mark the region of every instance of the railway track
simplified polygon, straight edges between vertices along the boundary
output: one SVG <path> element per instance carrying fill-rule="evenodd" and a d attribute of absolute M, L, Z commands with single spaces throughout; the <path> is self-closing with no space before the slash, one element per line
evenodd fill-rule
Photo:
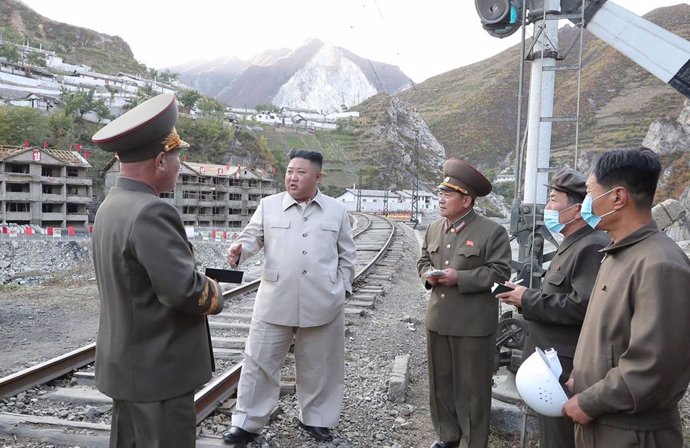
<path fill-rule="evenodd" d="M 34 440 L 56 445 L 108 447 L 111 400 L 95 390 L 93 369 L 95 343 L 0 379 L 0 398 L 17 402 L 24 399 L 27 393 L 41 398 L 31 398 L 31 404 L 19 413 L 0 413 L 0 440 L 15 437 Z M 210 428 L 214 425 L 205 423 L 205 419 L 221 408 L 220 412 L 231 412 L 242 366 L 242 356 L 253 308 L 254 294 L 261 280 L 253 280 L 225 292 L 226 307 L 221 314 L 209 317 L 214 352 L 217 362 L 217 370 L 214 378 L 195 394 L 198 433 L 204 434 L 197 439 L 197 447 L 223 446 L 222 440 Z M 379 282 L 389 280 L 398 260 L 400 250 L 394 248 L 395 224 L 384 217 L 354 213 L 353 235 L 357 246 L 357 263 L 353 295 L 346 302 L 346 316 L 364 315 L 367 309 L 374 308 L 377 297 L 384 292 Z M 286 361 L 280 393 L 293 393 L 295 388 L 291 373 L 294 361 L 290 355 Z M 59 408 L 58 417 L 53 416 L 56 407 Z"/>

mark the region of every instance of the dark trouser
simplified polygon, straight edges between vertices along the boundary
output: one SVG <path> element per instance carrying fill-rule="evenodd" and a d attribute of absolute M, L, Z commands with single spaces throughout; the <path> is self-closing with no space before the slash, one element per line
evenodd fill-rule
<path fill-rule="evenodd" d="M 539 425 L 539 448 L 575 448 L 574 427 L 574 423 L 570 419 L 563 417 L 547 417 L 539 415 L 538 419 Z M 558 358 L 564 371 L 559 379 L 563 384 L 570 376 L 573 366 L 573 358 L 559 356 Z"/>
<path fill-rule="evenodd" d="M 196 443 L 196 416 L 194 406 L 194 391 L 181 396 L 162 401 L 148 402 L 137 402 L 121 400 L 113 400 L 113 408 L 110 441 L 110 448 L 194 448 Z"/>
<path fill-rule="evenodd" d="M 444 336 L 432 331 L 427 331 L 428 362 L 430 386 L 430 407 L 432 423 L 440 440 L 447 442 L 462 441 L 462 445 L 471 448 L 485 448 L 488 443 L 492 379 L 494 364 L 495 335 L 479 337 L 464 337 Z"/>
<path fill-rule="evenodd" d="M 683 438 L 681 426 L 650 431 L 640 431 L 628 430 L 600 424 L 599 425 L 596 421 L 588 425 L 575 425 L 576 448 L 683 448 Z"/>

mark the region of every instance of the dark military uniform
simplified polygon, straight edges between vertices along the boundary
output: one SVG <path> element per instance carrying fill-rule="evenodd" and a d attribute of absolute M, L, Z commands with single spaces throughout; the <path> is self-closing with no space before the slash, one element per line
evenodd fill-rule
<path fill-rule="evenodd" d="M 600 250 L 611 241 L 604 232 L 585 226 L 564 239 L 544 276 L 541 289 L 526 289 L 522 297 L 522 312 L 528 323 L 528 334 L 523 351 L 527 357 L 538 347 L 544 350 L 551 348 L 556 349 L 563 371 L 560 379 L 563 384 L 569 379 L 572 368 L 575 349 L 591 292 L 603 255 Z M 574 447 L 574 428 L 571 420 L 563 417 L 552 418 L 539 415 L 541 447 Z"/>
<path fill-rule="evenodd" d="M 521 311 L 528 324 L 528 335 L 523 348 L 525 358 L 533 353 L 536 347 L 546 350 L 553 347 L 556 351 L 563 370 L 560 379 L 563 384 L 569 379 L 573 364 L 573 356 L 593 285 L 604 253 L 600 252 L 611 241 L 605 232 L 595 230 L 586 225 L 565 238 L 558 248 L 555 256 L 544 274 L 541 289 L 525 289 L 521 299 Z M 565 417 L 547 417 L 539 414 L 540 444 L 541 448 L 574 448 L 574 423 Z M 562 169 L 555 173 L 548 186 L 556 190 L 574 195 L 583 200 L 586 193 L 585 176 L 572 169 Z"/>
<path fill-rule="evenodd" d="M 213 363 L 206 314 L 222 309 L 222 296 L 218 284 L 195 270 L 195 259 L 180 216 L 174 207 L 159 197 L 148 184 L 121 176 L 97 211 L 92 241 L 95 270 L 101 302 L 100 322 L 96 350 L 96 383 L 99 390 L 114 399 L 110 446 L 195 447 L 195 414 L 193 404 L 194 391 L 210 379 Z M 178 115 L 174 95 L 161 95 L 136 108 L 111 123 L 94 136 L 94 140 L 107 150 L 117 147 L 120 160 L 138 159 L 141 155 L 131 155 L 127 151 L 159 152 L 177 149 L 183 143 L 176 133 L 168 139 Z M 126 132 L 131 138 L 118 147 L 118 134 Z"/>
<path fill-rule="evenodd" d="M 417 267 L 422 279 L 429 270 L 452 268 L 457 270 L 458 280 L 455 286 L 436 285 L 432 289 L 426 315 L 431 415 L 433 425 L 441 441 L 450 442 L 449 447 L 462 439 L 470 447 L 486 447 L 488 442 L 492 377 L 494 365 L 495 333 L 497 327 L 498 303 L 490 290 L 494 282 L 503 282 L 509 278 L 511 253 L 507 232 L 501 225 L 470 210 L 466 215 L 451 223 L 444 218 L 431 224 L 426 233 Z M 457 160 L 450 160 L 444 166 L 445 181 L 440 188 L 451 188 L 472 196 L 489 194 L 491 184 L 473 168 Z"/>

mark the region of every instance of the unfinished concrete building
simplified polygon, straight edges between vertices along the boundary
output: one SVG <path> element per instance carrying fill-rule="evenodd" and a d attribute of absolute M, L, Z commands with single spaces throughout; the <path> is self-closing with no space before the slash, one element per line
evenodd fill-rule
<path fill-rule="evenodd" d="M 70 226 L 77 227 L 88 227 L 87 205 L 92 201 L 92 179 L 88 176 L 87 169 L 91 166 L 79 152 L 46 148 L 9 146 L 0 146 L 0 222 L 4 224 L 10 223 L 65 228 Z"/>
<path fill-rule="evenodd" d="M 161 197 L 166 198 L 175 205 L 182 217 L 185 226 L 216 228 L 243 228 L 247 224 L 262 198 L 276 193 L 275 182 L 270 178 L 262 175 L 262 171 L 249 169 L 241 166 L 221 165 L 182 161 L 174 192 L 162 193 Z M 119 162 L 115 158 L 104 168 L 105 176 L 105 195 L 114 184 L 119 174 Z"/>

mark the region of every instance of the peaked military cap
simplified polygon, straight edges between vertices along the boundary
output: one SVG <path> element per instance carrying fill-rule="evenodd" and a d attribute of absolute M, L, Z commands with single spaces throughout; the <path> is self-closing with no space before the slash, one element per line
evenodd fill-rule
<path fill-rule="evenodd" d="M 175 125 L 178 118 L 178 110 L 175 96 L 171 94 L 161 94 L 149 99 L 112 121 L 93 135 L 92 140 L 98 147 L 106 151 L 116 153 L 121 162 L 127 163 L 141 161 L 155 157 L 158 153 L 189 147 L 187 143 L 180 139 L 175 129 Z"/>
<path fill-rule="evenodd" d="M 492 186 L 489 180 L 475 168 L 471 165 L 458 159 L 448 159 L 443 166 L 443 171 L 444 181 L 439 185 L 439 189 L 457 191 L 475 198 L 478 196 L 486 196 L 491 192 Z"/>
<path fill-rule="evenodd" d="M 571 168 L 562 168 L 553 174 L 550 184 L 546 184 L 546 186 L 562 192 L 574 194 L 584 200 L 586 193 L 586 179 L 583 174 Z"/>

